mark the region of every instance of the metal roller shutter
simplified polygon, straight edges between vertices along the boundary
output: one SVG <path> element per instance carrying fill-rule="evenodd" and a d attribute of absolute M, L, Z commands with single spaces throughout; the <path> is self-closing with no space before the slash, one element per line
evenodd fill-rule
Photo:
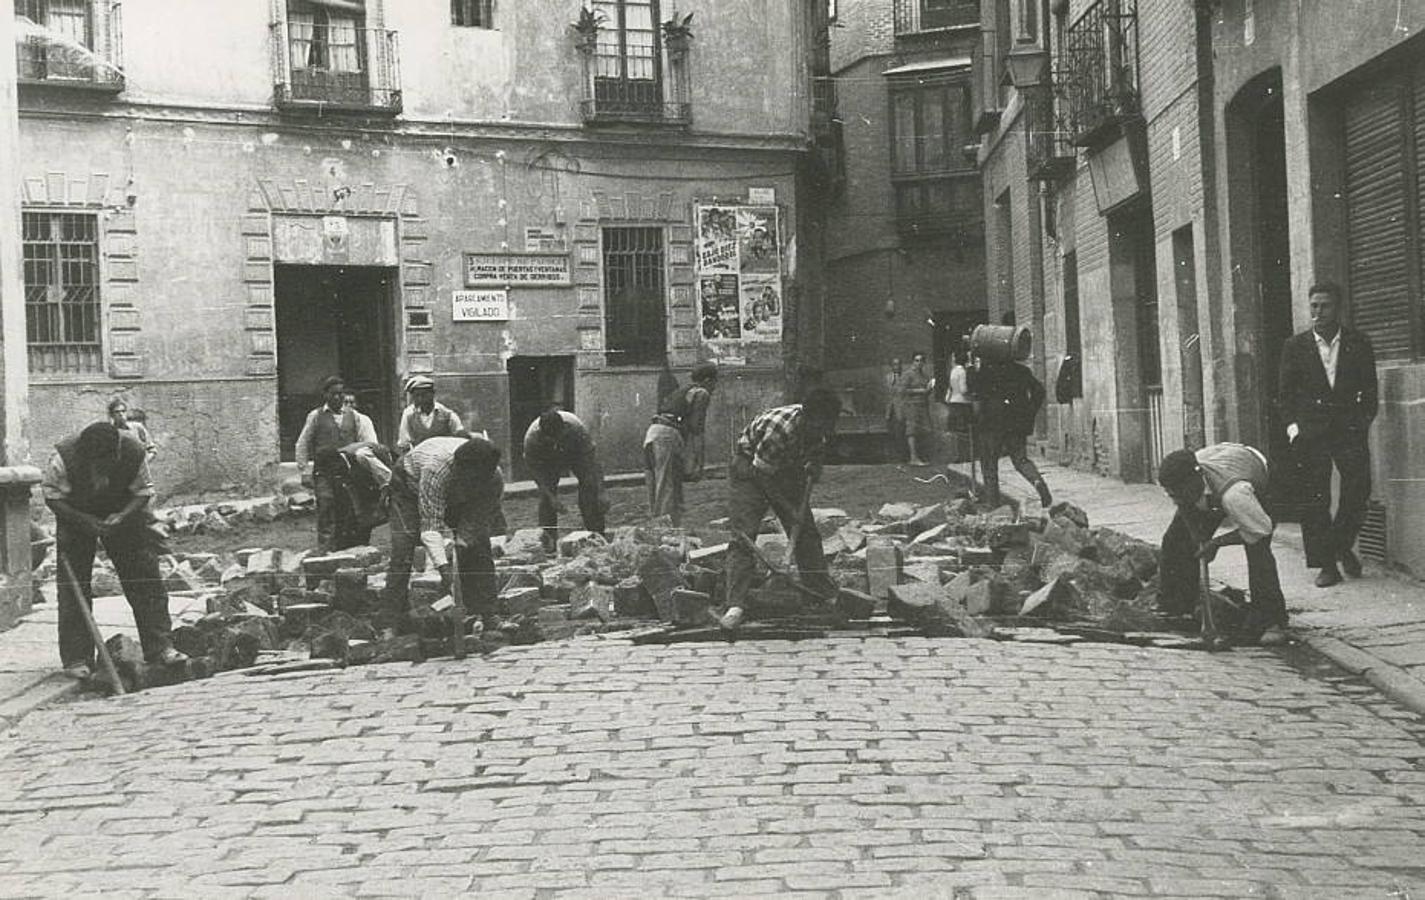
<path fill-rule="evenodd" d="M 1412 352 L 1412 280 L 1414 236 L 1409 233 L 1410 180 L 1407 176 L 1406 84 L 1402 78 L 1390 78 L 1352 95 L 1345 107 L 1346 190 L 1348 235 L 1350 312 L 1353 323 L 1371 339 L 1379 358 L 1408 358 Z"/>

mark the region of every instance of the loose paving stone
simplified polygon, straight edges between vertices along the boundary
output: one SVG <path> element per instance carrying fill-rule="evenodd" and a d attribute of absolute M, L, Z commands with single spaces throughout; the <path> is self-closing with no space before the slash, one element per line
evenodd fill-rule
<path fill-rule="evenodd" d="M 117 698 L 80 700 L 33 713 L 0 738 L 0 895 L 82 896 L 102 885 L 107 896 L 501 895 L 539 897 L 810 895 L 851 897 L 1418 896 L 1425 891 L 1422 724 L 1338 672 L 1319 678 L 1266 651 L 1243 649 L 1217 656 L 1087 642 L 1065 647 L 974 639 L 840 638 L 647 646 L 611 636 L 503 649 L 489 656 L 312 673 L 298 682 L 224 677 Z"/>

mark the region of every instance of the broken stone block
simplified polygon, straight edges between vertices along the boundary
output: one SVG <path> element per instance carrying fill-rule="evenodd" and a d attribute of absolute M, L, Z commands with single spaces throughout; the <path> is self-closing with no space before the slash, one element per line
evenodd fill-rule
<path fill-rule="evenodd" d="M 944 586 L 944 595 L 947 601 L 958 606 L 964 607 L 970 590 L 976 581 L 970 570 L 959 573 Z"/>
<path fill-rule="evenodd" d="M 1127 547 L 1123 560 L 1132 570 L 1135 576 L 1141 581 L 1149 581 L 1157 575 L 1159 564 L 1159 552 L 1157 548 L 1150 544 L 1143 542 L 1131 542 Z"/>
<path fill-rule="evenodd" d="M 316 499 L 314 494 L 308 491 L 302 490 L 289 495 L 287 499 L 287 505 L 290 510 L 297 512 L 314 510 L 316 505 Z"/>
<path fill-rule="evenodd" d="M 271 607 L 270 597 L 272 593 L 264 582 L 256 576 L 248 576 L 245 572 L 241 576 L 226 580 L 223 585 L 223 591 L 230 600 L 237 603 L 250 603 L 264 608 Z"/>
<path fill-rule="evenodd" d="M 310 589 L 315 588 L 321 581 L 331 579 L 339 568 L 356 568 L 356 557 L 343 551 L 323 556 L 308 556 L 303 559 L 301 564 L 306 586 Z"/>
<path fill-rule="evenodd" d="M 296 553 L 284 552 L 276 576 L 276 581 L 278 589 L 290 587 L 305 587 L 305 578 L 303 568 L 303 561 L 312 554 L 308 549 Z"/>
<path fill-rule="evenodd" d="M 758 534 L 756 541 L 756 546 L 767 559 L 779 564 L 786 559 L 789 546 L 787 535 L 779 533 Z"/>
<path fill-rule="evenodd" d="M 869 618 L 876 613 L 876 601 L 868 594 L 853 589 L 842 587 L 838 591 L 835 603 L 837 613 L 846 619 L 864 619 Z"/>
<path fill-rule="evenodd" d="M 380 549 L 369 545 L 362 545 L 342 549 L 341 553 L 354 558 L 354 566 L 360 568 L 368 568 L 374 566 L 381 565 L 384 559 L 384 554 Z"/>
<path fill-rule="evenodd" d="M 1066 518 L 1054 516 L 1046 526 L 1041 536 L 1043 540 L 1069 553 L 1083 557 L 1087 548 L 1093 547 L 1093 543 L 1087 532 Z"/>
<path fill-rule="evenodd" d="M 282 590 L 278 596 L 278 609 L 279 613 L 286 615 L 296 607 L 306 607 L 321 606 L 324 611 L 332 606 L 332 595 L 322 591 L 287 588 Z"/>
<path fill-rule="evenodd" d="M 905 563 L 902 568 L 902 582 L 915 581 L 939 586 L 942 582 L 941 574 L 942 570 L 940 562 L 935 559 L 918 558 Z"/>
<path fill-rule="evenodd" d="M 123 591 L 121 582 L 114 570 L 109 564 L 96 561 L 91 578 L 91 584 L 94 597 L 122 595 Z"/>
<path fill-rule="evenodd" d="M 333 605 L 344 613 L 355 616 L 367 616 L 379 608 L 379 597 L 369 584 L 369 577 L 364 569 L 343 568 L 336 571 L 333 580 Z"/>
<path fill-rule="evenodd" d="M 543 588 L 544 581 L 536 567 L 510 567 L 497 573 L 497 577 L 502 582 L 499 586 L 500 591 L 528 587 Z"/>
<path fill-rule="evenodd" d="M 1020 617 L 1037 613 L 1041 616 L 1062 614 L 1072 609 L 1077 601 L 1077 593 L 1071 584 L 1063 579 L 1056 577 L 1025 599 L 1019 611 Z"/>
<path fill-rule="evenodd" d="M 669 550 L 660 549 L 648 555 L 639 568 L 639 576 L 646 590 L 654 602 L 659 618 L 671 620 L 670 598 L 673 591 L 686 585 L 673 554 Z"/>
<path fill-rule="evenodd" d="M 946 523 L 942 523 L 919 532 L 910 542 L 912 546 L 930 543 L 939 540 L 947 533 L 949 527 Z"/>
<path fill-rule="evenodd" d="M 1052 518 L 1062 517 L 1067 519 L 1072 523 L 1082 529 L 1088 529 L 1090 525 L 1087 513 L 1079 507 L 1066 501 L 1061 501 L 1052 505 L 1049 511 Z"/>
<path fill-rule="evenodd" d="M 716 592 L 720 579 L 720 573 L 711 569 L 704 568 L 691 563 L 687 563 L 680 567 L 680 571 L 684 578 L 685 582 L 690 589 L 713 596 Z"/>
<path fill-rule="evenodd" d="M 840 528 L 837 533 L 847 550 L 854 552 L 859 550 L 866 545 L 866 535 L 863 530 L 852 525 L 847 525 Z"/>
<path fill-rule="evenodd" d="M 194 592 L 201 591 L 204 586 L 203 580 L 186 560 L 177 564 L 174 568 L 166 577 L 164 582 L 166 588 L 170 593 L 179 592 Z"/>
<path fill-rule="evenodd" d="M 538 528 L 522 528 L 515 531 L 506 541 L 505 548 L 507 558 L 518 561 L 523 560 L 540 560 L 546 556 L 541 542 L 542 530 Z"/>
<path fill-rule="evenodd" d="M 887 613 L 891 616 L 916 625 L 924 624 L 940 616 L 940 604 L 945 596 L 940 586 L 922 583 L 908 583 L 890 586 Z"/>
<path fill-rule="evenodd" d="M 973 616 L 1005 614 L 1017 609 L 1017 595 L 999 577 L 992 577 L 972 583 L 966 594 L 962 605 L 965 611 Z"/>
<path fill-rule="evenodd" d="M 692 550 L 688 554 L 689 561 L 703 565 L 720 562 L 724 560 L 731 544 L 725 542 Z"/>
<path fill-rule="evenodd" d="M 230 582 L 234 580 L 245 576 L 247 572 L 244 565 L 234 564 L 227 567 L 223 570 L 219 580 L 221 585 L 225 586 Z"/>
<path fill-rule="evenodd" d="M 245 614 L 250 604 L 227 593 L 212 593 L 205 596 L 205 608 L 208 615 L 217 616 L 221 618 L 240 616 Z"/>
<path fill-rule="evenodd" d="M 1015 507 L 1009 504 L 1004 504 L 992 510 L 984 516 L 985 521 L 990 525 L 1011 523 L 1016 521 L 1018 517 Z"/>
<path fill-rule="evenodd" d="M 670 594 L 670 620 L 676 627 L 700 627 L 716 624 L 718 619 L 711 609 L 711 598 L 706 594 L 679 587 Z"/>
<path fill-rule="evenodd" d="M 242 566 L 245 571 L 249 559 L 255 554 L 262 552 L 262 548 L 245 548 L 234 551 L 234 555 L 236 564 Z"/>
<path fill-rule="evenodd" d="M 631 576 L 617 583 L 614 589 L 614 610 L 618 616 L 636 618 L 657 618 L 657 609 L 652 597 L 644 590 L 641 579 L 636 576 Z"/>
<path fill-rule="evenodd" d="M 504 591 L 499 594 L 499 602 L 503 606 L 505 615 L 512 616 L 526 615 L 531 616 L 537 616 L 539 610 L 543 605 L 543 599 L 540 588 L 532 587 L 522 587 Z"/>
<path fill-rule="evenodd" d="M 118 675 L 126 691 L 131 692 L 142 690 L 150 685 L 151 681 L 148 666 L 144 659 L 143 651 L 138 641 L 125 634 L 116 634 L 109 637 L 105 643 Z"/>
<path fill-rule="evenodd" d="M 883 600 L 888 599 L 890 587 L 901 583 L 904 558 L 901 548 L 896 544 L 883 540 L 870 540 L 866 550 L 866 568 L 869 584 L 869 592 L 874 599 Z"/>
<path fill-rule="evenodd" d="M 604 585 L 591 583 L 572 590 L 568 605 L 568 620 L 594 619 L 607 622 L 613 615 L 614 603 L 614 589 Z"/>
<path fill-rule="evenodd" d="M 232 524 L 219 513 L 216 511 L 211 511 L 206 514 L 201 523 L 203 529 L 211 533 L 219 534 L 228 532 L 232 530 Z"/>
<path fill-rule="evenodd" d="M 985 543 L 993 550 L 1003 551 L 1013 547 L 1025 547 L 1029 544 L 1031 529 L 1029 522 L 1020 522 L 995 524 L 988 527 L 985 534 Z"/>
<path fill-rule="evenodd" d="M 885 522 L 902 522 L 911 518 L 917 511 L 914 505 L 907 503 L 887 502 L 875 513 L 876 518 Z"/>
<path fill-rule="evenodd" d="M 827 538 L 835 534 L 850 518 L 846 511 L 838 508 L 813 508 L 811 512 L 815 526 L 821 538 Z"/>
<path fill-rule="evenodd" d="M 958 549 L 957 557 L 961 565 L 965 566 L 986 565 L 994 565 L 997 557 L 992 548 L 982 547 L 965 546 Z"/>
<path fill-rule="evenodd" d="M 1098 593 L 1123 599 L 1132 599 L 1142 586 L 1125 564 L 1109 567 L 1086 559 L 1061 556 L 1040 570 L 1046 583 L 1058 578 L 1065 578 L 1084 595 Z"/>
<path fill-rule="evenodd" d="M 938 504 L 916 508 L 913 515 L 906 520 L 907 531 L 909 535 L 915 536 L 938 525 L 943 525 L 947 522 L 943 505 Z"/>
<path fill-rule="evenodd" d="M 248 574 L 266 580 L 270 583 L 273 590 L 277 590 L 276 575 L 280 570 L 282 553 L 281 549 L 264 549 L 253 554 L 247 559 L 246 568 Z"/>
<path fill-rule="evenodd" d="M 590 531 L 578 530 L 569 533 L 560 538 L 558 542 L 558 549 L 560 557 L 569 558 L 574 557 L 585 551 L 598 547 L 604 546 L 608 543 L 602 536 Z"/>

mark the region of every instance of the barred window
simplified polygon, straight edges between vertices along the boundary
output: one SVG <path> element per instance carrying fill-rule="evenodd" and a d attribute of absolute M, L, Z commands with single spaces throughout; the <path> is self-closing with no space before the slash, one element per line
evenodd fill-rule
<path fill-rule="evenodd" d="M 490 29 L 494 27 L 493 20 L 493 0 L 451 0 L 451 17 L 453 26 Z"/>
<path fill-rule="evenodd" d="M 666 319 L 664 295 L 664 255 L 662 230 L 655 227 L 604 228 L 604 262 L 606 333 L 606 351 L 609 365 L 651 365 L 664 363 L 666 349 Z"/>
<path fill-rule="evenodd" d="M 93 372 L 102 370 L 101 324 L 98 261 L 97 215 L 82 213 L 24 212 L 22 220 L 24 276 L 28 349 L 31 372 L 41 373 Z"/>

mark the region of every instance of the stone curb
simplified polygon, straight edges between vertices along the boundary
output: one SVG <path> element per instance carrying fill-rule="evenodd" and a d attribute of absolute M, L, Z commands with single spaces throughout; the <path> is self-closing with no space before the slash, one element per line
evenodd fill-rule
<path fill-rule="evenodd" d="M 0 727 L 7 728 L 13 727 L 26 715 L 38 708 L 62 698 L 78 692 L 82 686 L 80 682 L 61 673 L 54 672 L 49 674 L 15 695 L 0 701 Z"/>
<path fill-rule="evenodd" d="M 1425 715 L 1425 683 L 1413 677 L 1405 671 L 1337 638 L 1321 635 L 1314 635 L 1303 638 L 1307 645 L 1353 675 L 1361 676 L 1380 692 L 1418 715 Z"/>

